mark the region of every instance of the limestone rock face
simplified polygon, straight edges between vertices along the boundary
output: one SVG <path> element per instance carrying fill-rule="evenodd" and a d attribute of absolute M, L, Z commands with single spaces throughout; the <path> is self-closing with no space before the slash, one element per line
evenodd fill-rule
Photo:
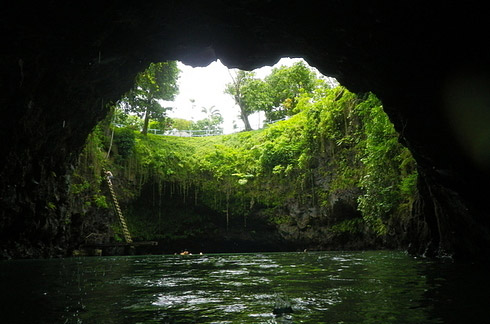
<path fill-rule="evenodd" d="M 436 255 L 450 254 L 456 257 L 486 258 L 490 247 L 490 227 L 487 207 L 490 166 L 490 95 L 489 50 L 484 36 L 488 30 L 486 10 L 475 5 L 421 2 L 327 1 L 309 3 L 290 1 L 154 1 L 150 0 L 131 5 L 120 2 L 38 2 L 12 2 L 0 14 L 0 27 L 3 43 L 1 54 L 0 104 L 2 115 L 0 122 L 0 251 L 2 255 L 36 255 L 55 255 L 69 237 L 70 228 L 62 221 L 70 211 L 67 203 L 68 179 L 87 135 L 106 112 L 106 104 L 116 99 L 131 87 L 135 75 L 153 61 L 179 59 L 188 64 L 203 66 L 218 58 L 227 66 L 249 69 L 273 63 L 283 56 L 302 56 L 325 74 L 335 77 L 350 90 L 356 92 L 372 91 L 383 101 L 384 107 L 400 134 L 400 141 L 410 149 L 417 161 L 420 173 L 419 198 L 413 209 L 413 220 L 407 237 L 412 252 Z"/>

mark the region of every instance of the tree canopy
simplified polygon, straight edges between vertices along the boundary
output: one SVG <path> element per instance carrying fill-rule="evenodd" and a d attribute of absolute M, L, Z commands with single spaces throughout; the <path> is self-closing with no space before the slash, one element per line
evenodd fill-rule
<path fill-rule="evenodd" d="M 199 120 L 195 122 L 190 125 L 190 129 L 194 130 L 205 131 L 211 134 L 222 134 L 224 129 L 220 126 L 223 122 L 223 118 L 220 112 L 215 106 L 208 107 L 210 108 L 202 107 L 201 111 L 207 115 L 207 117 L 203 119 Z"/>
<path fill-rule="evenodd" d="M 125 112 L 135 114 L 139 117 L 144 119 L 142 133 L 147 134 L 150 119 L 157 120 L 164 125 L 166 117 L 166 112 L 171 107 L 163 107 L 158 100 L 164 100 L 168 101 L 173 100 L 178 93 L 178 86 L 177 82 L 179 74 L 176 61 L 166 61 L 168 62 L 153 63 L 144 71 L 138 74 L 136 78 L 134 87 L 120 100 L 119 105 Z"/>
<path fill-rule="evenodd" d="M 240 110 L 240 118 L 244 123 L 246 132 L 252 130 L 248 117 L 248 116 L 254 112 L 265 109 L 269 99 L 267 85 L 259 79 L 255 78 L 254 72 L 250 72 L 238 70 L 234 76 L 230 74 L 232 77 L 232 82 L 227 84 L 225 89 L 225 93 L 230 94 L 234 99 Z M 261 100 L 267 100 L 264 102 Z"/>
<path fill-rule="evenodd" d="M 318 79 L 316 73 L 302 62 L 298 62 L 289 67 L 283 66 L 273 69 L 270 75 L 265 78 L 265 83 L 269 86 L 270 103 L 265 110 L 265 114 L 268 121 L 278 120 L 296 113 L 295 108 L 298 102 L 300 95 L 305 92 L 310 93 L 315 89 Z"/>
<path fill-rule="evenodd" d="M 259 111 L 264 111 L 266 118 L 266 122 L 270 122 L 282 119 L 288 116 L 291 116 L 298 112 L 295 108 L 302 93 L 312 93 L 321 81 L 313 70 L 308 67 L 304 62 L 298 62 L 290 66 L 282 66 L 278 68 L 274 68 L 271 73 L 263 80 L 256 77 L 254 72 L 241 71 L 237 71 L 232 82 L 226 85 L 225 93 L 229 94 L 234 97 L 235 103 L 240 107 L 240 117 L 245 125 L 245 130 L 251 130 L 250 124 L 248 120 L 248 116 L 253 113 Z"/>

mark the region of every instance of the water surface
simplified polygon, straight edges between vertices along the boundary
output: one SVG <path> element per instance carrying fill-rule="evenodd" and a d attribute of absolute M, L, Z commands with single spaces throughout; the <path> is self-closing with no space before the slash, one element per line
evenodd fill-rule
<path fill-rule="evenodd" d="M 363 252 L 268 253 L 252 254 L 227 254 L 175 256 L 92 257 L 49 260 L 0 261 L 0 323 L 345 323 L 489 323 L 487 310 L 490 305 L 490 285 L 487 269 L 478 266 L 450 264 L 414 258 L 402 252 L 371 251 Z M 278 317 L 273 312 L 282 300 L 291 305 L 292 312 Z"/>

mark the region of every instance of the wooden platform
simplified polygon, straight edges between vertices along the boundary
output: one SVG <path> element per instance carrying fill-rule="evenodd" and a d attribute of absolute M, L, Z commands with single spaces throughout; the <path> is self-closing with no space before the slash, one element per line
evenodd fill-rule
<path fill-rule="evenodd" d="M 121 242 L 108 243 L 96 244 L 86 244 L 82 245 L 79 249 L 72 251 L 72 256 L 91 256 L 114 255 L 131 255 L 135 253 L 135 249 L 140 246 L 157 246 L 159 242 L 155 241 L 142 241 L 138 242 L 133 242 L 129 243 Z M 113 248 L 119 248 L 119 250 L 124 252 L 106 254 L 108 249 L 112 249 Z"/>
<path fill-rule="evenodd" d="M 138 242 L 133 242 L 129 243 L 123 242 L 118 242 L 94 244 L 85 244 L 80 247 L 82 248 L 94 248 L 115 247 L 136 246 L 157 246 L 159 242 L 155 241 L 140 241 Z"/>

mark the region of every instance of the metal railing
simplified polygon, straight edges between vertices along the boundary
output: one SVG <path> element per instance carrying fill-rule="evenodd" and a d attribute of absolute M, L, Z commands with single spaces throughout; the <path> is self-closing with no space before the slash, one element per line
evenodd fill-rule
<path fill-rule="evenodd" d="M 221 135 L 223 134 L 222 130 L 179 130 L 175 129 L 162 131 L 163 130 L 153 129 L 148 129 L 148 133 L 155 134 L 155 135 L 185 137 L 199 137 L 212 136 Z"/>
<path fill-rule="evenodd" d="M 223 130 L 180 130 L 174 129 L 170 130 L 148 129 L 148 133 L 156 135 L 165 136 L 189 137 L 199 137 L 212 136 L 223 135 Z M 272 121 L 264 122 L 264 126 L 267 125 L 273 124 L 277 122 L 289 119 L 289 116 Z M 113 124 L 117 127 L 124 127 L 124 125 L 115 123 Z M 233 131 L 235 132 L 239 132 L 243 130 L 243 128 L 238 128 Z"/>

